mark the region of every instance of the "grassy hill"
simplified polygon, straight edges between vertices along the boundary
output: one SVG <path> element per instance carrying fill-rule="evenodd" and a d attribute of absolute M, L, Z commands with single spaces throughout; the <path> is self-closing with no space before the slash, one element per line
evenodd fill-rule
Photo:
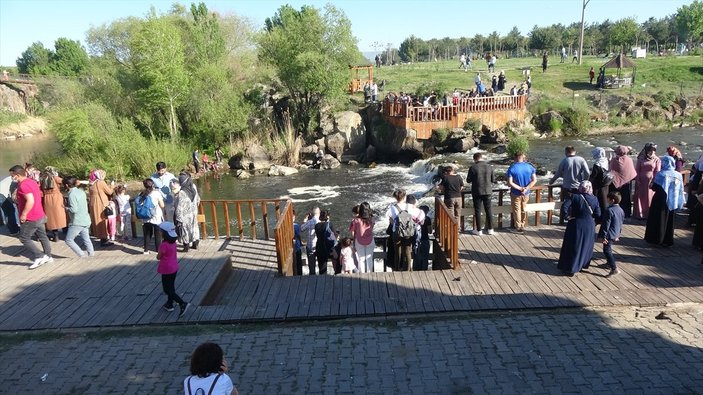
<path fill-rule="evenodd" d="M 534 115 L 550 109 L 561 110 L 572 108 L 589 115 L 593 123 L 584 129 L 619 126 L 625 123 L 636 124 L 642 121 L 641 115 L 628 121 L 614 116 L 622 100 L 650 100 L 662 107 L 668 107 L 676 97 L 683 93 L 690 100 L 703 94 L 703 58 L 699 56 L 667 57 L 652 57 L 644 59 L 633 59 L 637 67 L 633 86 L 624 88 L 599 90 L 589 84 L 589 68 L 594 67 L 597 76 L 599 68 L 610 59 L 584 56 L 582 65 L 568 62 L 560 65 L 558 57 L 552 55 L 547 72 L 541 73 L 541 58 L 533 57 L 529 58 L 497 59 L 496 74 L 504 69 L 508 80 L 506 90 L 515 84 L 519 86 L 523 79 L 523 70 L 530 69 L 532 77 L 532 95 L 529 108 Z M 376 81 L 386 80 L 385 91 L 423 93 L 433 90 L 440 92 L 452 92 L 455 88 L 468 89 L 474 87 L 475 72 L 480 72 L 483 80 L 489 84 L 491 78 L 485 60 L 473 61 L 473 70 L 465 72 L 459 68 L 459 60 L 385 66 L 374 71 Z M 703 116 L 703 109 L 692 109 L 687 122 L 698 122 Z M 666 126 L 666 119 L 661 122 L 648 122 L 646 126 Z M 606 69 L 606 75 L 616 74 L 617 69 Z M 632 74 L 632 69 L 624 69 L 623 74 Z"/>

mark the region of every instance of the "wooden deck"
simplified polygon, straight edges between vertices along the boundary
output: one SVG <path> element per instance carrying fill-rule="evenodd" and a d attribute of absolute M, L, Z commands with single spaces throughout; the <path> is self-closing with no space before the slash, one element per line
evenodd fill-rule
<path fill-rule="evenodd" d="M 32 271 L 27 270 L 28 260 L 18 256 L 22 249 L 17 239 L 0 235 L 0 330 L 211 322 L 238 322 L 323 319 L 346 317 L 465 311 L 484 311 L 620 305 L 646 306 L 703 302 L 703 269 L 700 252 L 691 246 L 692 230 L 683 226 L 683 219 L 677 222 L 675 247 L 667 249 L 648 245 L 643 241 L 644 222 L 632 220 L 625 224 L 622 240 L 614 249 L 622 274 L 609 279 L 601 251 L 597 246 L 591 269 L 572 278 L 560 275 L 556 267 L 564 229 L 558 226 L 529 227 L 523 235 L 500 230 L 493 236 L 460 235 L 460 270 L 414 272 L 387 272 L 347 275 L 282 277 L 277 274 L 276 252 L 273 241 L 250 240 L 204 241 L 199 250 L 180 255 L 181 268 L 176 290 L 195 305 L 183 318 L 160 310 L 163 300 L 160 281 L 155 271 L 155 255 L 141 256 L 139 245 L 121 246 L 98 252 L 99 257 L 89 260 L 79 260 L 61 243 L 56 243 L 57 261 Z M 231 258 L 231 270 L 226 263 Z"/>

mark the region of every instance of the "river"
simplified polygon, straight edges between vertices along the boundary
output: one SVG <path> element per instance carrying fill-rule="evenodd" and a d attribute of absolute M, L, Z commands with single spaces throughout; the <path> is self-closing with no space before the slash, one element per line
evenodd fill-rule
<path fill-rule="evenodd" d="M 213 177 L 202 177 L 197 182 L 203 199 L 237 199 L 290 197 L 295 205 L 299 220 L 316 205 L 330 210 L 333 223 L 347 225 L 352 217 L 351 208 L 366 200 L 379 215 L 376 230 L 382 232 L 386 224 L 385 213 L 392 200 L 391 193 L 396 188 L 401 187 L 419 197 L 419 204 L 433 205 L 433 196 L 424 196 L 432 187 L 432 177 L 436 172 L 436 165 L 454 161 L 459 167 L 459 174 L 465 175 L 472 162 L 473 150 L 467 153 L 440 155 L 429 159 L 417 161 L 410 166 L 398 164 L 381 164 L 374 168 L 344 165 L 334 170 L 321 170 L 305 169 L 296 174 L 285 177 L 271 177 L 260 175 L 241 180 L 228 173 L 217 179 Z M 646 142 L 651 141 L 659 145 L 658 155 L 664 155 L 667 146 L 674 145 L 678 147 L 689 162 L 694 161 L 703 153 L 703 127 L 674 129 L 670 132 L 652 132 L 590 136 L 585 139 L 561 138 L 531 140 L 529 160 L 546 169 L 554 169 L 563 157 L 563 148 L 568 145 L 574 145 L 577 152 L 591 163 L 590 150 L 596 146 L 612 148 L 620 144 L 630 145 L 638 152 Z M 0 164 L 4 169 L 29 160 L 34 153 L 56 150 L 56 141 L 50 137 L 28 140 L 0 141 Z M 504 172 L 508 165 L 499 164 L 506 159 L 506 155 L 487 154 L 488 160 L 493 161 L 498 172 Z M 546 183 L 549 175 L 540 177 L 540 183 Z"/>
<path fill-rule="evenodd" d="M 472 156 L 476 149 L 466 153 L 435 156 L 429 159 L 417 161 L 409 166 L 397 164 L 381 164 L 374 168 L 344 165 L 334 170 L 305 169 L 296 174 L 285 177 L 270 177 L 262 175 L 240 180 L 227 173 L 219 179 L 212 177 L 202 177 L 198 182 L 203 199 L 234 199 L 290 197 L 295 205 L 299 220 L 316 205 L 330 210 L 333 223 L 347 225 L 352 219 L 352 207 L 366 200 L 379 215 L 376 232 L 382 232 L 387 223 L 385 214 L 389 204 L 393 201 L 391 194 L 395 188 L 401 187 L 419 197 L 419 203 L 433 207 L 433 196 L 424 196 L 432 187 L 432 177 L 436 172 L 436 165 L 451 162 L 456 163 L 459 167 L 458 173 L 465 176 L 472 161 Z M 670 132 L 653 132 L 591 136 L 586 139 L 564 138 L 531 140 L 529 161 L 548 169 L 554 170 L 564 155 L 564 146 L 573 145 L 579 154 L 592 164 L 590 151 L 597 146 L 611 149 L 621 144 L 632 146 L 635 151 L 633 159 L 646 142 L 651 141 L 659 145 L 658 155 L 666 155 L 666 146 L 677 145 L 689 162 L 694 161 L 703 153 L 703 127 L 674 129 Z M 508 155 L 487 154 L 488 161 L 493 161 L 497 172 L 505 172 L 507 165 L 500 164 Z M 538 179 L 543 185 L 551 177 L 551 173 Z"/>

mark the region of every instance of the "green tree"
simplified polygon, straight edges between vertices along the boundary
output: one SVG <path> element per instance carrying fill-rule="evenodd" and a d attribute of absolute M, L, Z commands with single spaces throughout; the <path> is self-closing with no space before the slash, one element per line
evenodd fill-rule
<path fill-rule="evenodd" d="M 613 24 L 609 35 L 612 43 L 620 48 L 621 53 L 626 46 L 636 44 L 637 38 L 641 28 L 634 18 L 630 17 L 631 18 L 625 18 L 617 21 Z"/>
<path fill-rule="evenodd" d="M 508 34 L 504 37 L 503 41 L 505 48 L 511 51 L 517 51 L 521 47 L 522 37 L 520 31 L 515 25 Z"/>
<path fill-rule="evenodd" d="M 27 50 L 26 49 L 16 61 L 18 72 L 24 74 L 37 74 L 41 75 L 48 74 L 52 71 L 49 65 L 52 52 L 40 42 L 35 42 Z"/>
<path fill-rule="evenodd" d="M 703 1 L 695 0 L 689 5 L 684 5 L 678 9 L 675 17 L 677 30 L 682 39 L 689 43 L 689 47 L 690 49 L 695 41 L 703 40 Z"/>
<path fill-rule="evenodd" d="M 70 40 L 66 38 L 58 38 L 55 43 L 55 50 L 50 58 L 50 68 L 57 74 L 63 76 L 80 76 L 88 67 L 89 63 L 89 59 L 85 50 L 78 41 Z"/>
<path fill-rule="evenodd" d="M 556 48 L 561 40 L 561 36 L 559 32 L 553 27 L 539 27 L 535 25 L 529 34 L 530 39 L 529 44 L 532 49 L 543 50 L 548 50 Z"/>
<path fill-rule="evenodd" d="M 265 29 L 259 40 L 259 54 L 261 61 L 275 68 L 279 80 L 288 91 L 293 104 L 292 113 L 294 124 L 300 130 L 306 133 L 311 131 L 312 122 L 318 118 L 323 99 L 333 102 L 344 95 L 348 81 L 348 65 L 353 64 L 362 58 L 357 48 L 356 40 L 352 35 L 350 22 L 343 13 L 330 5 L 326 6 L 322 15 L 315 7 L 303 6 L 299 11 L 288 5 L 279 8 L 276 14 L 265 21 Z"/>
<path fill-rule="evenodd" d="M 479 54 L 483 54 L 484 50 L 484 43 L 486 42 L 486 38 L 480 34 L 476 34 L 471 40 L 471 44 L 474 50 L 476 50 Z"/>
<path fill-rule="evenodd" d="M 406 62 L 415 62 L 419 53 L 422 40 L 412 35 L 402 42 L 399 48 L 399 55 L 401 59 Z"/>
<path fill-rule="evenodd" d="M 169 134 L 172 141 L 178 141 L 179 133 L 176 110 L 186 97 L 189 87 L 189 80 L 185 65 L 184 50 L 179 30 L 167 17 L 157 17 L 152 14 L 140 27 L 131 41 L 132 53 L 132 59 L 137 77 L 142 86 L 137 93 L 141 103 L 145 108 L 153 111 L 166 113 Z"/>

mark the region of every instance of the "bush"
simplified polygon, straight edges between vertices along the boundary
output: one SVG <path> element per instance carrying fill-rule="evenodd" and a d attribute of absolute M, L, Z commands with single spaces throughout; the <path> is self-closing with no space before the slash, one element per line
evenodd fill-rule
<path fill-rule="evenodd" d="M 547 126 L 547 132 L 552 133 L 557 132 L 561 130 L 563 125 L 562 121 L 556 118 L 551 118 Z"/>
<path fill-rule="evenodd" d="M 676 94 L 672 91 L 660 91 L 653 95 L 653 99 L 658 102 L 661 107 L 665 109 L 670 107 L 674 103 L 676 99 Z"/>
<path fill-rule="evenodd" d="M 508 142 L 506 149 L 507 153 L 508 153 L 509 157 L 513 157 L 518 153 L 527 155 L 529 152 L 529 142 L 527 138 L 522 136 L 516 136 Z"/>
<path fill-rule="evenodd" d="M 432 136 L 436 143 L 440 144 L 444 143 L 447 139 L 450 133 L 450 129 L 446 128 L 439 128 L 441 129 L 436 129 L 432 135 Z"/>
<path fill-rule="evenodd" d="M 578 108 L 573 109 L 568 107 L 567 109 L 563 110 L 561 114 L 564 119 L 563 129 L 565 133 L 564 134 L 568 136 L 580 136 L 587 132 L 591 126 L 590 116 L 586 110 Z"/>
<path fill-rule="evenodd" d="M 167 140 L 157 140 L 144 137 L 128 120 L 115 118 L 106 108 L 99 104 L 91 103 L 68 110 L 60 110 L 49 115 L 50 130 L 54 132 L 62 150 L 62 155 L 42 155 L 34 159 L 39 168 L 49 165 L 57 167 L 62 174 L 70 174 L 85 178 L 92 169 L 99 168 L 106 170 L 109 177 L 120 180 L 145 178 L 153 173 L 155 162 L 164 161 L 175 173 L 187 166 L 190 156 L 187 144 L 172 143 Z"/>
<path fill-rule="evenodd" d="M 464 129 L 468 130 L 474 133 L 480 132 L 482 128 L 482 124 L 481 121 L 477 119 L 470 118 L 465 122 L 464 127 Z"/>

